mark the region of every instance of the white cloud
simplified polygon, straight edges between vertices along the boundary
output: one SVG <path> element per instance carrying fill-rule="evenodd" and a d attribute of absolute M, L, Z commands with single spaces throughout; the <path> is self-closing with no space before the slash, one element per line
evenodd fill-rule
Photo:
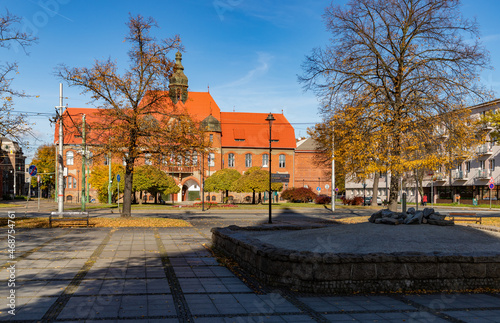
<path fill-rule="evenodd" d="M 268 71 L 270 67 L 270 63 L 273 58 L 273 56 L 267 53 L 263 52 L 257 52 L 258 57 L 257 60 L 257 66 L 251 70 L 247 72 L 244 76 L 238 79 L 227 84 L 222 85 L 218 87 L 218 89 L 225 88 L 238 87 L 250 83 L 257 78 L 265 75 Z"/>

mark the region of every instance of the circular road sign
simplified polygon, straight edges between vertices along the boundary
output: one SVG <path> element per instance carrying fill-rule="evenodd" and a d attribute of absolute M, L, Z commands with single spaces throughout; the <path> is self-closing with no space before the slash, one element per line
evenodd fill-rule
<path fill-rule="evenodd" d="M 29 168 L 29 172 L 30 176 L 36 176 L 37 174 L 37 167 L 34 165 L 30 165 Z"/>
<path fill-rule="evenodd" d="M 118 173 L 117 177 L 117 181 L 120 182 L 120 176 Z"/>
<path fill-rule="evenodd" d="M 330 186 L 327 184 L 325 185 L 325 189 L 329 189 Z"/>
<path fill-rule="evenodd" d="M 319 186 L 315 189 L 318 191 L 321 191 L 321 188 Z"/>
<path fill-rule="evenodd" d="M 492 183 L 490 183 L 489 186 L 490 189 L 494 189 L 495 185 Z"/>
<path fill-rule="evenodd" d="M 337 188 L 335 188 L 335 192 L 338 192 L 340 190 Z"/>

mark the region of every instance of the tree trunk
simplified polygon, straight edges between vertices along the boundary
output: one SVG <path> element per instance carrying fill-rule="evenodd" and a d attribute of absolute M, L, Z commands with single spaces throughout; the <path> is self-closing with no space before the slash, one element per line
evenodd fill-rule
<path fill-rule="evenodd" d="M 121 217 L 131 217 L 131 212 L 132 190 L 133 173 L 134 165 L 134 159 L 130 158 L 128 158 L 126 167 L 125 168 L 125 174 L 123 202 L 123 207 Z"/>
<path fill-rule="evenodd" d="M 373 184 L 373 189 L 372 200 L 371 205 L 377 205 L 378 191 L 380 176 L 380 172 L 376 171 L 374 175 Z"/>
<path fill-rule="evenodd" d="M 398 203 L 399 183 L 401 175 L 398 173 L 395 172 L 391 173 L 391 179 L 389 197 L 389 210 L 394 211 L 392 212 L 397 212 Z"/>
<path fill-rule="evenodd" d="M 140 191 L 139 200 L 139 205 L 142 205 L 143 203 L 143 191 Z"/>
<path fill-rule="evenodd" d="M 256 204 L 255 201 L 255 190 L 253 190 L 253 193 L 252 204 Z"/>

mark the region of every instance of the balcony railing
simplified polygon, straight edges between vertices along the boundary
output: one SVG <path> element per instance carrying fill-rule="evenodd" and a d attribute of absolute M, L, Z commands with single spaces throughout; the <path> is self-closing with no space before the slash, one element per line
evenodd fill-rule
<path fill-rule="evenodd" d="M 168 166 L 166 172 L 169 173 L 193 173 L 195 169 L 195 167 L 191 166 L 170 166 L 169 168 Z"/>
<path fill-rule="evenodd" d="M 434 181 L 446 181 L 446 175 L 442 173 L 438 173 L 434 175 L 433 178 Z"/>
<path fill-rule="evenodd" d="M 469 175 L 468 172 L 461 171 L 457 170 L 453 170 L 455 171 L 452 171 L 452 178 L 455 180 L 467 180 Z"/>
<path fill-rule="evenodd" d="M 480 146 L 479 145 L 477 152 L 478 150 L 478 155 L 491 155 L 493 153 L 492 148 L 490 144 L 484 144 Z"/>
<path fill-rule="evenodd" d="M 487 179 L 491 177 L 491 171 L 487 169 L 479 169 L 477 173 L 477 178 L 482 179 Z"/>

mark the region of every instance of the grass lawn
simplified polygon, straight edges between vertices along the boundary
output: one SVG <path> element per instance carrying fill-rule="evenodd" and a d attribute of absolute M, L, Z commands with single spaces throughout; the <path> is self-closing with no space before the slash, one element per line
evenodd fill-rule
<path fill-rule="evenodd" d="M 108 227 L 112 228 L 131 227 L 192 227 L 192 225 L 184 220 L 161 218 L 139 218 L 132 217 L 130 218 L 91 218 L 88 224 L 92 227 Z M 49 228 L 49 218 L 31 218 L 19 217 L 15 219 L 15 228 Z M 71 226 L 71 221 L 66 221 L 64 222 L 57 222 L 53 223 L 53 227 L 62 226 Z M 8 218 L 0 218 L 0 227 L 6 226 L 8 222 Z"/>
<path fill-rule="evenodd" d="M 0 203 L 0 208 L 9 208 L 22 207 L 22 205 L 16 204 Z"/>

